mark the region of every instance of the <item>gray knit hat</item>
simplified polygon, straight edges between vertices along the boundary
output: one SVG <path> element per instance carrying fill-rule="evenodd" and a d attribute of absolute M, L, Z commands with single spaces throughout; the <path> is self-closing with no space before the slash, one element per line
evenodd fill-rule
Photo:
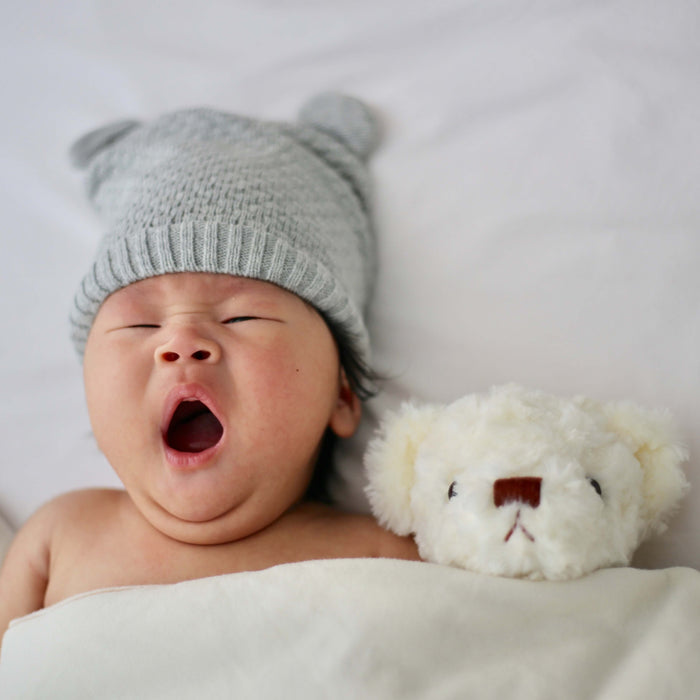
<path fill-rule="evenodd" d="M 95 261 L 76 294 L 71 318 L 73 342 L 81 355 L 98 308 L 111 293 L 134 282 L 166 273 L 193 271 L 224 273 L 270 281 L 302 297 L 345 332 L 361 360 L 368 361 L 369 341 L 363 315 L 373 284 L 375 269 L 375 243 L 369 208 L 369 179 L 365 162 L 377 142 L 377 125 L 366 106 L 354 98 L 328 93 L 315 97 L 302 108 L 298 124 L 264 122 L 205 108 L 189 109 L 168 114 L 148 124 L 125 120 L 83 135 L 70 150 L 74 165 L 88 169 L 87 193 L 107 228 Z"/>

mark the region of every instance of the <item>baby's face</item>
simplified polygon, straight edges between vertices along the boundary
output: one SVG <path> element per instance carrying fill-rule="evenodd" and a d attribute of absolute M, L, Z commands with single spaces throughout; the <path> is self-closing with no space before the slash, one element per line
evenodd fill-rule
<path fill-rule="evenodd" d="M 342 438 L 353 434 L 359 419 L 359 403 L 343 378 L 334 341 L 321 316 L 295 295 L 266 282 L 206 273 L 180 273 L 151 278 L 131 285 L 111 295 L 101 307 L 89 336 L 83 364 L 88 408 L 96 440 L 139 510 L 157 529 L 178 540 L 202 544 L 222 543 L 244 537 L 270 524 L 303 496 L 310 479 L 322 436 L 328 426 Z"/>

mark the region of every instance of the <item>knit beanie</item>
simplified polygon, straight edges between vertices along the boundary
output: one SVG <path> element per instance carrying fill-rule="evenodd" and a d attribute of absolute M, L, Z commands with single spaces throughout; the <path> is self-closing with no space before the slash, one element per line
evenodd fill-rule
<path fill-rule="evenodd" d="M 92 323 L 103 301 L 112 293 L 137 281 L 167 273 L 198 272 L 223 273 L 269 281 L 300 296 L 345 332 L 358 358 L 368 362 L 369 342 L 363 314 L 372 289 L 375 270 L 375 242 L 370 213 L 370 187 L 366 161 L 377 141 L 377 124 L 366 106 L 354 98 L 325 92 L 304 104 L 296 124 L 260 121 L 207 108 L 188 109 L 167 114 L 150 123 L 124 121 L 102 127 L 81 137 L 70 150 L 73 164 L 87 170 L 87 194 L 107 229 L 93 264 L 77 291 L 71 316 L 72 340 L 82 355 Z"/>

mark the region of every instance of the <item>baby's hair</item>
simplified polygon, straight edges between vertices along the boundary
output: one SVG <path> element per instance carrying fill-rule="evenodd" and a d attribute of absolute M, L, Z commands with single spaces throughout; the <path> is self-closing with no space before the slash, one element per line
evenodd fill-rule
<path fill-rule="evenodd" d="M 341 367 L 344 371 L 351 389 L 361 401 L 365 401 L 375 396 L 379 390 L 377 384 L 384 378 L 370 367 L 366 361 L 355 351 L 352 339 L 344 328 L 340 327 L 324 317 L 326 323 L 334 339 L 337 349 Z M 333 457 L 338 437 L 328 428 L 322 440 L 316 465 L 306 493 L 306 499 L 329 503 L 331 499 L 328 489 L 328 480 L 333 468 Z"/>
<path fill-rule="evenodd" d="M 321 314 L 332 335 L 338 351 L 340 365 L 344 371 L 351 389 L 362 402 L 374 397 L 378 392 L 377 384 L 382 378 L 355 349 L 355 344 L 352 337 L 345 328 L 333 322 Z"/>

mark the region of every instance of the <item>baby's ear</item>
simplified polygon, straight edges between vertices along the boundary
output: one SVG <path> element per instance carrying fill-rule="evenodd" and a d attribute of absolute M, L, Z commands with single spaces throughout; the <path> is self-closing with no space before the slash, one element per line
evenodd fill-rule
<path fill-rule="evenodd" d="M 421 444 L 430 430 L 442 407 L 430 405 L 418 407 L 408 402 L 402 406 L 398 412 L 387 414 L 383 420 L 377 435 L 369 444 L 365 457 L 365 463 L 368 479 L 366 491 L 374 514 L 380 523 L 399 535 L 409 535 L 413 530 L 413 515 L 411 511 L 410 494 L 415 481 L 415 460 Z"/>
<path fill-rule="evenodd" d="M 350 385 L 346 372 L 341 367 L 341 374 L 337 401 L 330 419 L 329 426 L 333 433 L 342 438 L 349 438 L 355 433 L 361 418 L 362 412 L 361 401 Z"/>
<path fill-rule="evenodd" d="M 79 138 L 72 146 L 69 151 L 70 160 L 74 167 L 81 169 L 86 168 L 97 154 L 105 148 L 123 137 L 139 125 L 139 121 L 129 120 L 122 120 L 104 126 L 91 131 Z"/>
<path fill-rule="evenodd" d="M 672 417 L 668 411 L 646 409 L 629 402 L 606 404 L 603 409 L 613 430 L 633 452 L 642 467 L 643 475 L 643 493 L 642 516 L 644 525 L 642 539 L 666 529 L 666 523 L 689 486 L 681 465 L 688 459 L 688 451 L 681 441 Z"/>

